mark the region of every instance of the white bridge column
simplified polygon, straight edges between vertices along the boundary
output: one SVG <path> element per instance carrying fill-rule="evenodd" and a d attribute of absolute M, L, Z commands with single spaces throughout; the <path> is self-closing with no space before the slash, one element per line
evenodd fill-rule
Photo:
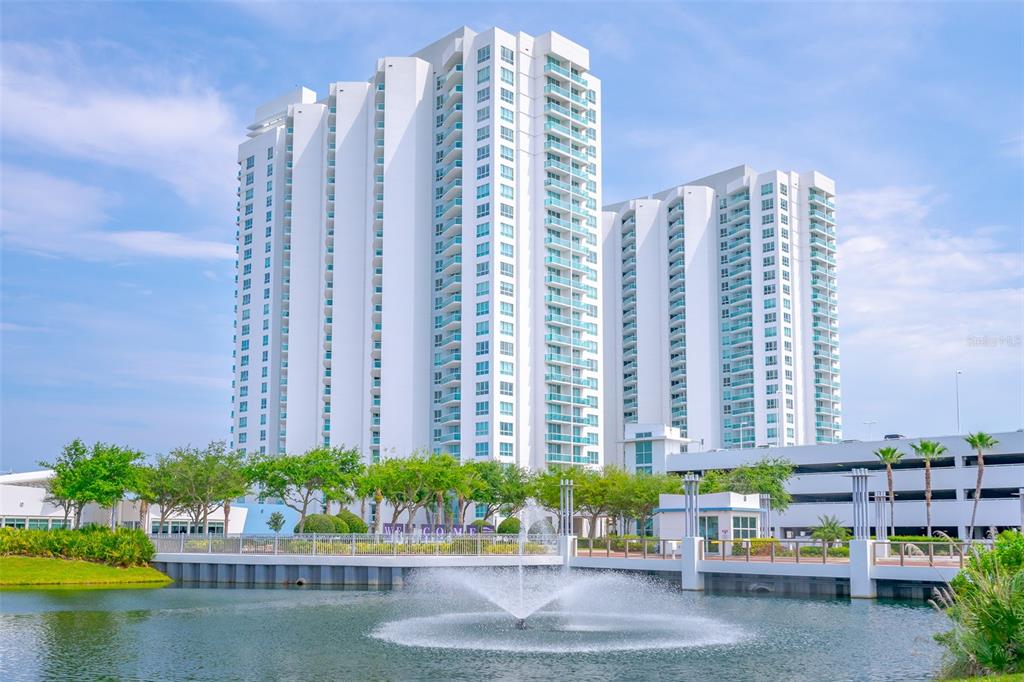
<path fill-rule="evenodd" d="M 861 598 L 872 599 L 876 598 L 876 584 L 872 574 L 872 556 L 874 540 L 866 539 L 854 539 L 849 542 L 850 556 L 850 598 Z"/>
<path fill-rule="evenodd" d="M 704 577 L 700 570 L 700 564 L 703 554 L 703 537 L 683 537 L 680 543 L 682 565 L 681 570 L 681 586 L 682 590 L 697 591 L 704 591 Z"/>

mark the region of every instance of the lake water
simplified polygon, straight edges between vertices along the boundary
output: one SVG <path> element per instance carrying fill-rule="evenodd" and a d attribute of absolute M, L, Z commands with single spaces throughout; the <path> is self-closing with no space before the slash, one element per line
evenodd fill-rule
<path fill-rule="evenodd" d="M 0 679 L 291 680 L 655 680 L 900 680 L 933 678 L 942 654 L 931 635 L 947 627 L 946 618 L 923 604 L 689 594 L 653 581 L 619 577 L 567 592 L 528 618 L 529 630 L 517 630 L 514 619 L 472 591 L 447 590 L 433 581 L 420 581 L 396 591 L 190 588 L 7 591 L 0 594 Z"/>

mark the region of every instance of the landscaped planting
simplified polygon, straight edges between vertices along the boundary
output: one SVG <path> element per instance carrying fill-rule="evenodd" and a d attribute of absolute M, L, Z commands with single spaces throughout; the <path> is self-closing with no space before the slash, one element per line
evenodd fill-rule
<path fill-rule="evenodd" d="M 153 544 L 143 531 L 122 528 L 114 531 L 104 528 L 37 530 L 2 528 L 0 532 L 0 555 L 13 555 L 75 559 L 98 562 L 116 566 L 146 566 L 153 558 L 155 551 Z"/>

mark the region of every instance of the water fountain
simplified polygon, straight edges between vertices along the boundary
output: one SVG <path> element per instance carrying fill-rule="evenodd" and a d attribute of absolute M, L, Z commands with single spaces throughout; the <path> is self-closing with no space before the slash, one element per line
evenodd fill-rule
<path fill-rule="evenodd" d="M 375 638 L 404 646 L 527 652 L 586 652 L 683 648 L 734 644 L 746 636 L 742 629 L 715 619 L 685 614 L 679 605 L 680 594 L 667 584 L 654 579 L 609 572 L 576 571 L 566 575 L 559 569 L 515 568 L 460 568 L 429 570 L 414 575 L 404 591 L 416 608 L 430 614 L 392 620 L 377 627 L 372 634 Z"/>
<path fill-rule="evenodd" d="M 677 601 L 678 595 L 665 583 L 643 577 L 608 572 L 570 571 L 567 563 L 560 568 L 525 568 L 521 559 L 517 566 L 505 568 L 460 568 L 429 570 L 415 575 L 407 587 L 411 597 L 420 600 L 423 610 L 435 615 L 402 618 L 379 625 L 372 634 L 375 638 L 406 646 L 527 652 L 578 652 L 683 648 L 733 644 L 746 636 L 739 628 L 714 619 L 682 613 Z M 530 530 L 535 530 L 548 516 L 540 509 L 528 509 L 520 512 L 519 557 L 524 557 Z M 563 542 L 571 530 L 572 516 L 564 511 L 572 508 L 571 483 L 563 485 L 563 513 L 558 518 Z M 489 610 L 478 610 L 483 603 Z"/>

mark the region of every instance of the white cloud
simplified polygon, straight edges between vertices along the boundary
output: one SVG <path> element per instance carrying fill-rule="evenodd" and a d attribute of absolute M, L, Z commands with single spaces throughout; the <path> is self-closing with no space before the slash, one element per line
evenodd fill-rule
<path fill-rule="evenodd" d="M 73 49 L 52 50 L 29 44 L 4 43 L 4 67 L 0 73 L 0 93 L 3 103 L 2 132 L 5 141 L 31 145 L 50 153 L 138 171 L 156 177 L 171 185 L 180 196 L 192 204 L 214 201 L 229 207 L 234 183 L 237 136 L 242 127 L 216 90 L 185 78 L 168 78 L 163 73 L 140 78 L 139 70 L 126 68 L 107 82 L 100 79 L 96 71 L 85 67 Z"/>
<path fill-rule="evenodd" d="M 104 235 L 107 240 L 135 253 L 181 258 L 208 259 L 234 259 L 234 247 L 226 243 L 194 239 L 176 233 L 157 231 L 122 231 Z"/>
<path fill-rule="evenodd" d="M 214 260 L 235 258 L 232 244 L 212 241 L 180 233 L 141 230 L 114 231 L 104 228 L 109 221 L 109 211 L 119 203 L 119 197 L 112 192 L 30 169 L 5 164 L 0 170 L 3 186 L 0 202 L 4 247 L 46 255 L 79 257 L 91 260 L 121 259 L 137 256 Z"/>
<path fill-rule="evenodd" d="M 851 191 L 840 196 L 840 234 L 839 271 L 841 346 L 847 436 L 863 436 L 860 420 L 886 418 L 880 428 L 911 434 L 953 433 L 952 375 L 957 368 L 966 371 L 962 384 L 966 428 L 1018 428 L 1024 392 L 1024 359 L 1019 340 L 1024 330 L 1024 263 L 1013 229 L 996 227 L 952 226 L 943 224 L 939 209 L 948 198 L 925 186 L 889 186 L 871 190 Z"/>

